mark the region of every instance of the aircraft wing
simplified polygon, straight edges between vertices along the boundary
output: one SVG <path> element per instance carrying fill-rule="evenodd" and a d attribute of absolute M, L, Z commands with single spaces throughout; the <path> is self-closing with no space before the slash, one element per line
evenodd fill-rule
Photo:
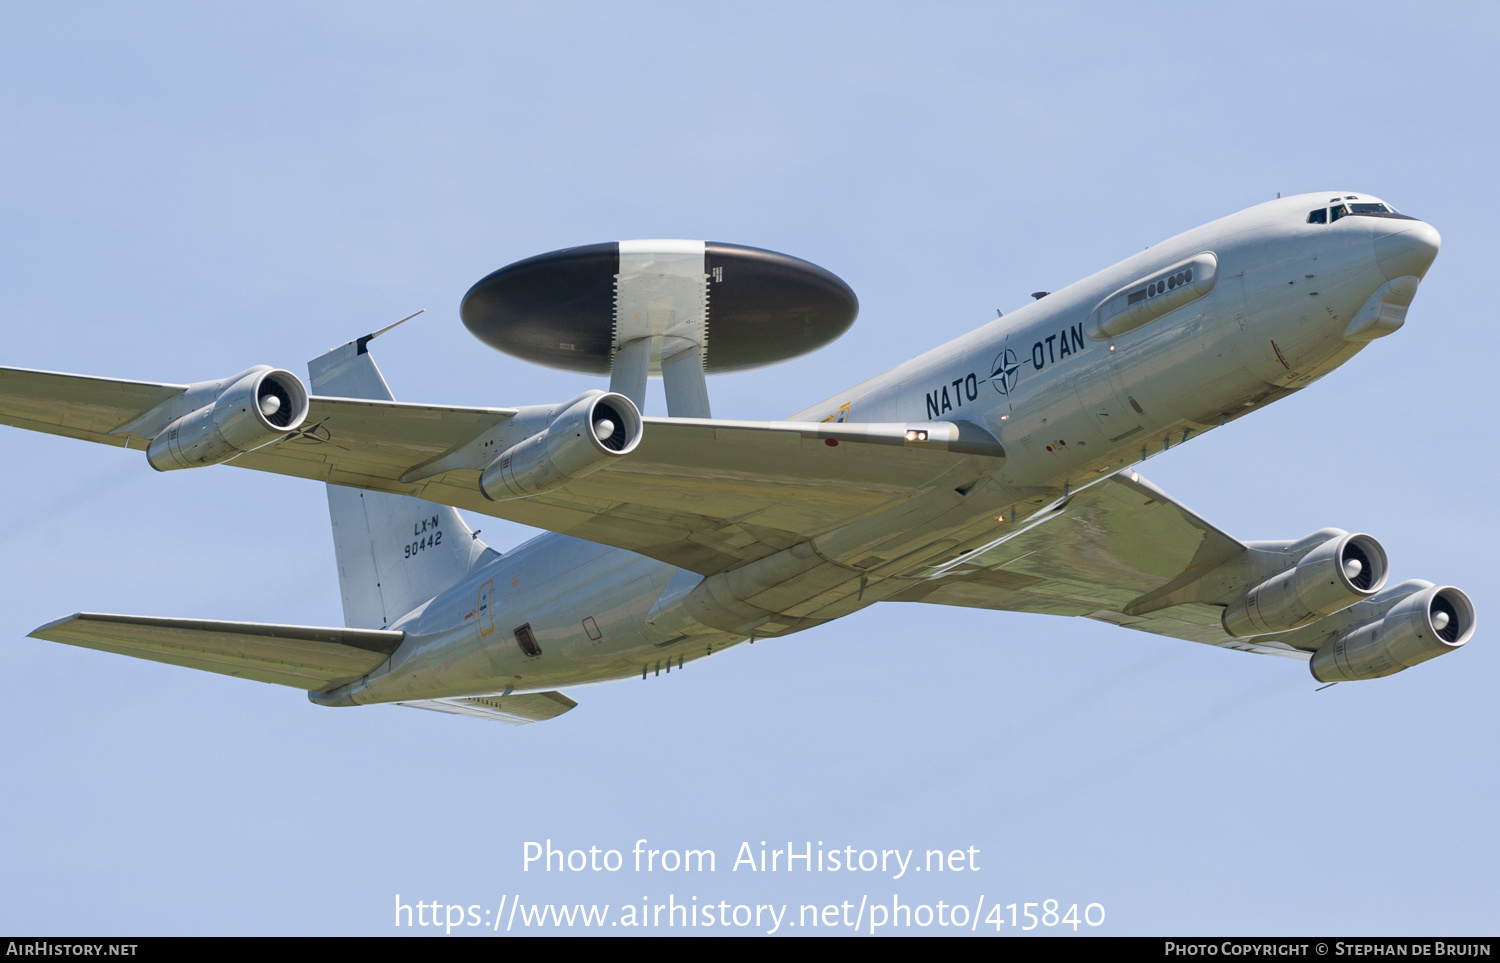
<path fill-rule="evenodd" d="M 0 424 L 120 446 L 127 445 L 127 435 L 111 435 L 117 428 L 186 392 L 190 386 L 99 378 L 14 368 L 0 368 Z"/>
<path fill-rule="evenodd" d="M 226 462 L 235 466 L 414 497 L 630 550 L 706 575 L 769 555 L 940 485 L 969 484 L 1004 455 L 992 437 L 955 423 L 923 423 L 931 438 L 907 440 L 904 425 L 771 422 L 646 418 L 642 442 L 632 453 L 557 490 L 521 499 L 492 502 L 480 492 L 476 466 L 434 472 L 428 467 L 471 448 L 477 439 L 516 415 L 516 409 L 458 407 L 314 396 L 302 426 L 283 438 Z M 141 383 L 0 367 L 0 423 L 141 450 L 194 386 Z"/>
<path fill-rule="evenodd" d="M 622 548 L 707 575 L 777 552 L 940 483 L 953 472 L 960 476 L 952 485 L 974 480 L 980 470 L 969 467 L 970 454 L 939 447 L 940 441 L 920 447 L 902 445 L 902 426 L 646 418 L 642 442 L 634 452 L 558 490 L 521 499 L 492 502 L 479 491 L 479 470 L 460 468 L 409 483 L 401 476 L 449 450 L 451 437 L 434 439 L 423 447 L 391 444 L 380 404 L 313 397 L 307 423 L 317 425 L 312 436 L 290 438 L 235 458 L 231 465 L 406 495 Z M 463 409 L 433 409 L 446 415 Z"/>
<path fill-rule="evenodd" d="M 1195 589 L 1204 574 L 1243 555 L 1249 549 L 1139 476 L 1123 471 L 1065 498 L 991 544 L 927 573 L 928 577 L 889 600 L 914 601 L 1000 610 L 1087 617 L 1142 631 L 1240 650 L 1305 659 L 1311 654 L 1276 641 L 1235 639 L 1221 625 L 1222 606 L 1201 601 Z"/>
<path fill-rule="evenodd" d="M 276 442 L 236 457 L 227 464 L 347 486 L 407 495 L 627 549 L 707 576 L 771 554 L 939 487 L 966 485 L 1004 457 L 992 437 L 973 437 L 968 426 L 932 422 L 933 440 L 912 444 L 900 425 L 767 422 L 649 418 L 637 450 L 557 490 L 521 499 L 490 501 L 479 491 L 477 467 L 435 469 L 517 414 L 513 408 L 470 408 L 314 396 L 302 427 Z M 1235 640 L 1220 627 L 1221 607 L 1178 590 L 1248 549 L 1152 485 L 1126 472 L 1080 490 L 988 545 L 941 566 L 892 599 L 1088 617 L 1144 631 L 1227 647 L 1305 658 L 1307 654 L 1277 642 Z M 144 448 L 161 412 L 194 387 L 0 368 L 0 423 L 132 448 Z M 133 654 L 302 687 L 302 679 L 355 676 L 354 665 L 313 663 L 293 671 L 255 666 L 261 655 L 185 654 L 181 624 L 172 638 L 146 644 L 139 625 L 129 642 L 118 624 L 103 635 L 99 616 L 77 616 L 38 630 L 75 636 L 59 640 Z M 99 636 L 97 645 L 79 634 L 84 626 Z M 484 715 L 485 709 L 440 709 Z"/>
<path fill-rule="evenodd" d="M 163 424 L 152 415 L 199 386 L 129 381 L 26 369 L 0 367 L 0 424 L 143 450 Z M 327 422 L 333 421 L 348 441 L 337 446 L 350 467 L 375 472 L 404 471 L 409 465 L 472 440 L 477 435 L 515 415 L 514 409 L 449 407 L 362 399 L 318 398 L 303 426 L 279 443 L 315 447 L 328 440 Z M 323 462 L 322 456 L 306 460 Z"/>
<path fill-rule="evenodd" d="M 29 633 L 32 637 L 307 690 L 323 690 L 364 676 L 388 658 L 404 639 L 403 631 L 318 627 L 90 613 L 80 613 L 44 625 Z"/>

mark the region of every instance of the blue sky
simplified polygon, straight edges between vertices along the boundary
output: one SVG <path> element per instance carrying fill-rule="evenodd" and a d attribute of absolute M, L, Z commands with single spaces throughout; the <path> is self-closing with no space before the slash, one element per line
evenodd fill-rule
<path fill-rule="evenodd" d="M 217 378 L 260 362 L 289 367 L 423 307 L 428 313 L 374 345 L 398 398 L 505 406 L 567 399 L 597 380 L 525 365 L 479 345 L 457 321 L 458 298 L 481 275 L 521 257 L 576 244 L 635 237 L 701 237 L 786 251 L 834 270 L 860 295 L 861 319 L 834 346 L 789 364 L 710 380 L 717 416 L 780 417 L 1170 235 L 1282 193 L 1338 189 L 1376 194 L 1437 226 L 1445 243 L 1404 328 L 1302 393 L 1150 462 L 1142 473 L 1239 538 L 1295 538 L 1327 525 L 1375 534 L 1391 553 L 1393 576 L 1458 584 L 1480 608 L 1480 633 L 1466 650 L 1390 679 L 1316 692 L 1302 664 L 1210 649 L 1084 621 L 886 604 L 816 631 L 729 652 L 666 678 L 583 688 L 569 716 L 520 730 L 394 707 L 327 710 L 288 690 L 23 638 L 35 626 L 80 609 L 312 624 L 342 621 L 324 495 L 315 484 L 218 468 L 158 476 L 135 454 L 7 429 L 0 531 L 0 930 L 39 933 L 392 933 L 393 897 L 446 903 L 705 901 L 814 904 L 854 900 L 1102 903 L 1107 934 L 1493 933 L 1497 896 L 1495 647 L 1487 629 L 1495 581 L 1493 319 L 1496 20 L 1489 8 L 1435 4 L 1083 5 L 1041 9 L 977 5 L 266 5 L 5 5 L 0 20 L 0 296 L 5 364 L 174 382 Z M 729 872 L 740 843 L 979 850 L 978 873 L 888 877 Z M 712 876 L 522 872 L 524 842 L 627 850 L 644 837 L 656 848 L 714 848 L 721 862 Z M 486 540 L 509 548 L 528 530 L 482 518 Z"/>

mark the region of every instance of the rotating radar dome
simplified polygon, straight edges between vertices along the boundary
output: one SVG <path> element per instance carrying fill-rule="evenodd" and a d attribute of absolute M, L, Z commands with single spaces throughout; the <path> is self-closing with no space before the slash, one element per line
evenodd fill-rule
<path fill-rule="evenodd" d="M 646 341 L 649 372 L 662 373 L 662 362 L 694 346 L 704 372 L 715 373 L 748 369 L 794 358 L 830 343 L 850 328 L 858 312 L 858 300 L 848 285 L 825 269 L 785 254 L 727 243 L 677 240 L 637 240 L 580 246 L 535 256 L 501 268 L 478 281 L 463 298 L 460 314 L 467 328 L 484 343 L 513 356 L 547 366 L 588 373 L 610 373 L 619 353 L 633 342 Z"/>

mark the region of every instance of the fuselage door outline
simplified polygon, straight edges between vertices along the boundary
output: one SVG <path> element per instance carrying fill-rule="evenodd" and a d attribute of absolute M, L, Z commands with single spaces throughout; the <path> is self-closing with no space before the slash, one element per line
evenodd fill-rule
<path fill-rule="evenodd" d="M 492 579 L 482 584 L 479 592 L 478 605 L 478 612 L 479 628 L 481 636 L 487 636 L 494 631 L 493 601 L 494 591 L 494 583 Z"/>

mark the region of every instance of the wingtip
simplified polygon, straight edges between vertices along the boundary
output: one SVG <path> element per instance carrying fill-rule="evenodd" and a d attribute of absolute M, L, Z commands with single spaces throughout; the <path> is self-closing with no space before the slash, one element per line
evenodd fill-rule
<path fill-rule="evenodd" d="M 76 612 L 65 617 L 51 621 L 40 626 L 28 633 L 27 637 L 50 641 L 52 640 L 45 634 L 50 630 L 74 621 L 82 617 L 86 613 Z"/>

